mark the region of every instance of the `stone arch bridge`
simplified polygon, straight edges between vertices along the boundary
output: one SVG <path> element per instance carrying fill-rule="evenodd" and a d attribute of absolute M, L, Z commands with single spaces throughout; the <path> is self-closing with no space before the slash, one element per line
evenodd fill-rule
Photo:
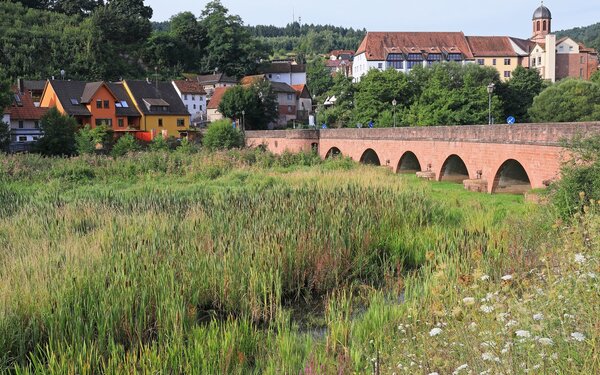
<path fill-rule="evenodd" d="M 322 158 L 344 155 L 362 163 L 386 166 L 398 173 L 418 173 L 422 177 L 440 181 L 462 182 L 471 190 L 493 193 L 522 193 L 533 188 L 543 188 L 551 181 L 560 178 L 560 167 L 563 161 L 570 157 L 568 151 L 562 146 L 564 141 L 579 135 L 600 134 L 600 122 L 592 123 L 528 124 L 516 125 L 422 127 L 363 129 L 287 130 L 275 131 L 247 131 L 246 142 L 250 148 L 262 145 L 272 152 L 279 154 L 285 151 L 294 152 L 317 150 Z"/>

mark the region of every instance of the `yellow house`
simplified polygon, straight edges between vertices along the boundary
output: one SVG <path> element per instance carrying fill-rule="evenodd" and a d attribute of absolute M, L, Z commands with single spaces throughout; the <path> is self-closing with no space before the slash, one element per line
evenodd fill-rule
<path fill-rule="evenodd" d="M 483 66 L 489 66 L 498 70 L 501 80 L 506 81 L 512 77 L 512 72 L 519 66 L 528 66 L 528 52 L 530 41 L 507 37 L 468 36 L 467 39 L 476 63 Z"/>
<path fill-rule="evenodd" d="M 139 112 L 143 115 L 140 121 L 140 129 L 144 131 L 151 132 L 153 136 L 162 134 L 164 138 L 169 137 L 183 138 L 187 137 L 190 129 L 190 114 L 173 86 L 170 82 L 154 82 L 126 80 L 124 86 Z"/>

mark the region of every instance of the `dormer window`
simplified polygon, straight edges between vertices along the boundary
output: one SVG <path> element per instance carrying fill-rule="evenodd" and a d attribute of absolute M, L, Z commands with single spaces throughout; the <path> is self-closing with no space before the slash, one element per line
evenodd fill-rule
<path fill-rule="evenodd" d="M 146 107 L 150 112 L 168 112 L 170 107 L 169 103 L 162 99 L 158 99 L 147 98 L 143 99 L 143 100 Z"/>

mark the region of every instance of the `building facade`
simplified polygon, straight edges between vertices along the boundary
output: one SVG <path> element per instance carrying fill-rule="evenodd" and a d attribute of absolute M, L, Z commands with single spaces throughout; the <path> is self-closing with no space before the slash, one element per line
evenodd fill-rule
<path fill-rule="evenodd" d="M 273 62 L 259 69 L 261 74 L 264 74 L 270 82 L 284 83 L 290 86 L 292 85 L 307 84 L 306 66 L 303 64 L 297 64 L 293 62 Z"/>
<path fill-rule="evenodd" d="M 180 80 L 171 82 L 184 104 L 190 115 L 190 125 L 198 126 L 206 121 L 207 117 L 206 116 L 207 94 L 202 85 L 196 81 L 186 80 Z"/>

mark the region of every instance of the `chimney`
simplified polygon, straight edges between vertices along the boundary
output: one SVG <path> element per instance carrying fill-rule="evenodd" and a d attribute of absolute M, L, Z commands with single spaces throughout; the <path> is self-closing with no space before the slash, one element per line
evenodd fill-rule
<path fill-rule="evenodd" d="M 24 82 L 22 78 L 18 78 L 17 81 L 17 88 L 20 94 L 23 94 L 25 89 L 24 84 Z"/>

